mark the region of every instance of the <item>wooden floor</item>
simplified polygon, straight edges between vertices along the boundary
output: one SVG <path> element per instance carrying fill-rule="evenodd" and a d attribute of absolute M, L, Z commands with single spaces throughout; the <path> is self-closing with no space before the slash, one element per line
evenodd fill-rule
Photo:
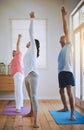
<path fill-rule="evenodd" d="M 40 106 L 39 113 L 39 126 L 41 127 L 37 128 L 32 128 L 33 120 L 33 118 L 31 117 L 26 118 L 22 118 L 22 116 L 6 116 L 2 115 L 2 112 L 6 105 L 10 105 L 14 104 L 14 101 L 0 101 L 0 130 L 35 130 L 33 129 L 40 130 L 84 130 L 84 125 L 57 125 L 49 113 L 48 110 L 52 109 L 56 109 L 57 110 L 63 107 L 62 106 L 62 105 L 60 101 L 54 100 L 40 100 L 39 102 Z M 77 110 L 82 113 L 84 114 L 84 110 L 83 110 L 76 106 L 76 110 Z M 28 101 L 24 101 L 25 106 L 26 104 L 30 104 L 29 103 Z"/>

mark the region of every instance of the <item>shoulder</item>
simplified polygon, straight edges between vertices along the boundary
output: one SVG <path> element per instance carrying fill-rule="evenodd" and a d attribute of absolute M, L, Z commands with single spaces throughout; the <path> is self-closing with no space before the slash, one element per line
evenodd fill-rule
<path fill-rule="evenodd" d="M 16 54 L 17 55 L 23 56 L 22 55 L 21 51 L 17 51 Z"/>
<path fill-rule="evenodd" d="M 71 42 L 67 42 L 65 45 L 68 47 L 72 47 L 72 43 Z"/>

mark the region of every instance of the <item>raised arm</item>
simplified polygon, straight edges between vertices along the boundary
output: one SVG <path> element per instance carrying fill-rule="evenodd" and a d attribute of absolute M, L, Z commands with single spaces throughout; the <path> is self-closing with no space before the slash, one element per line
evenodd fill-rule
<path fill-rule="evenodd" d="M 66 18 L 67 12 L 66 12 L 64 7 L 63 6 L 61 10 L 62 14 L 63 26 L 63 30 L 66 38 L 66 42 L 69 43 L 70 43 L 69 35 L 67 22 Z"/>
<path fill-rule="evenodd" d="M 17 42 L 16 47 L 16 51 L 19 52 L 20 50 L 20 43 L 22 35 L 20 34 L 19 33 Z"/>
<path fill-rule="evenodd" d="M 34 32 L 33 21 L 35 17 L 35 15 L 33 11 L 29 14 L 31 19 L 30 24 L 29 30 L 30 38 L 30 46 L 33 42 L 34 44 L 34 39 L 33 32 L 34 34 L 33 30 Z"/>

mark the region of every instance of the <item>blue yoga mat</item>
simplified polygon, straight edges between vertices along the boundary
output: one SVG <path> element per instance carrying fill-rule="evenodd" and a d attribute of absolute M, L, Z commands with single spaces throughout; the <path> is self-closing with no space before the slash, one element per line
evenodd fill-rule
<path fill-rule="evenodd" d="M 78 120 L 72 121 L 70 118 L 71 111 L 70 113 L 70 111 L 64 112 L 59 112 L 55 110 L 49 110 L 49 111 L 51 115 L 55 121 L 56 123 L 60 125 L 60 124 L 64 125 L 62 124 L 84 124 L 84 115 L 80 114 L 78 111 L 75 111 L 75 115 L 77 119 Z"/>

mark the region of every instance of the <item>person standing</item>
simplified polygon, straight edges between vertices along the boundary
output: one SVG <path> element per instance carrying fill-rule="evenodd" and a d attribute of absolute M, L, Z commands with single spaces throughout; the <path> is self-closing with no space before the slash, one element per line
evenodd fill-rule
<path fill-rule="evenodd" d="M 11 61 L 10 66 L 11 75 L 13 76 L 14 82 L 15 96 L 16 108 L 16 112 L 20 112 L 21 111 L 21 107 L 23 107 L 23 89 L 22 91 L 23 87 L 23 71 L 22 58 L 22 54 L 20 50 L 20 42 L 22 35 L 20 34 L 19 33 L 17 42 L 16 46 L 16 50 L 13 50 L 12 55 L 13 57 Z"/>
<path fill-rule="evenodd" d="M 33 127 L 36 128 L 40 127 L 38 125 L 38 111 L 39 107 L 38 100 L 38 96 L 39 80 L 39 74 L 37 64 L 37 57 L 39 57 L 39 50 L 40 44 L 38 40 L 36 39 L 34 39 L 33 33 L 34 29 L 33 27 L 35 15 L 34 12 L 31 12 L 30 15 L 30 25 L 29 29 L 30 41 L 27 43 L 26 48 L 27 46 L 27 51 L 24 56 L 23 60 L 24 66 L 25 82 L 26 87 L 28 95 L 29 95 L 31 108 L 30 112 L 26 115 L 22 117 L 29 117 L 33 116 L 34 118 L 34 123 Z"/>
<path fill-rule="evenodd" d="M 64 108 L 58 111 L 61 112 L 61 111 L 64 112 L 68 111 L 68 107 L 66 101 L 66 97 L 64 89 L 66 88 L 69 99 L 70 106 L 71 110 L 71 120 L 76 120 L 76 118 L 74 114 L 74 100 L 72 92 L 72 86 L 75 86 L 75 81 L 72 70 L 72 62 L 71 64 L 72 56 L 72 44 L 70 42 L 68 28 L 66 18 L 67 12 L 66 12 L 64 7 L 63 6 L 61 10 L 63 23 L 64 36 L 63 34 L 60 38 L 60 43 L 62 48 L 59 54 L 58 59 L 58 76 L 59 86 L 60 90 L 59 90 L 61 98 Z"/>

